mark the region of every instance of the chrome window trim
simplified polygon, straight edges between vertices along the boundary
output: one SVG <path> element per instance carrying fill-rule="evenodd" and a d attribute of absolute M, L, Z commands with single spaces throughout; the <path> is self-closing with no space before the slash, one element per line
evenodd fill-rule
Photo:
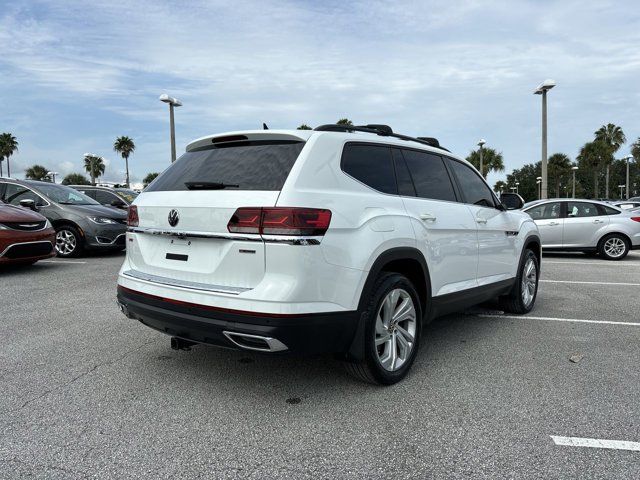
<path fill-rule="evenodd" d="M 251 288 L 226 286 L 196 282 L 165 277 L 163 276 L 145 273 L 133 269 L 123 272 L 123 275 L 139 280 L 151 283 L 203 291 L 236 295 L 237 295 L 253 289 Z"/>
<path fill-rule="evenodd" d="M 53 251 L 55 248 L 54 244 L 50 241 L 46 240 L 38 240 L 40 241 L 20 242 L 11 244 L 4 249 L 0 254 L 0 257 L 2 257 L 12 248 L 16 246 L 24 245 L 35 244 L 47 243 L 51 245 Z"/>

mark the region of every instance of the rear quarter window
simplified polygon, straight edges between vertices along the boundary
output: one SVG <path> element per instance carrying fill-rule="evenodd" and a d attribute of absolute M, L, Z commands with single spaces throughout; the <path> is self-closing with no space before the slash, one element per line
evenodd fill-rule
<path fill-rule="evenodd" d="M 380 192 L 390 194 L 396 194 L 398 193 L 394 168 L 392 163 L 391 150 L 390 146 L 352 143 L 347 143 L 344 147 L 341 163 L 341 167 L 343 171 L 355 179 L 372 188 Z"/>
<path fill-rule="evenodd" d="M 195 182 L 220 183 L 239 186 L 233 190 L 251 190 L 280 191 L 305 143 L 296 141 L 246 141 L 212 146 L 187 152 L 157 178 L 145 191 L 173 191 L 188 190 L 186 182 Z"/>

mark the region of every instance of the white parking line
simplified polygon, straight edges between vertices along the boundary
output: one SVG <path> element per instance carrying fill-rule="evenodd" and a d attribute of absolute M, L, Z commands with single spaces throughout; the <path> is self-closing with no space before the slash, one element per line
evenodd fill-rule
<path fill-rule="evenodd" d="M 566 318 L 548 317 L 507 315 L 491 314 L 478 314 L 477 316 L 485 318 L 499 318 L 508 319 L 531 320 L 566 322 L 584 323 L 603 324 L 616 325 L 635 326 L 640 327 L 640 322 L 626 322 L 616 321 L 598 320 L 576 319 Z"/>
<path fill-rule="evenodd" d="M 84 261 L 77 261 L 59 260 L 42 260 L 37 263 L 54 263 L 73 264 L 85 264 L 88 262 Z"/>
<path fill-rule="evenodd" d="M 575 281 L 553 280 L 540 280 L 540 283 L 555 283 L 578 284 L 582 284 L 603 285 L 626 286 L 640 286 L 640 283 L 636 283 L 614 282 L 605 282 L 583 281 Z"/>
<path fill-rule="evenodd" d="M 550 435 L 556 445 L 579 447 L 601 448 L 608 449 L 640 451 L 640 442 L 623 441 L 615 440 L 596 439 L 576 437 L 567 437 Z"/>
<path fill-rule="evenodd" d="M 605 261 L 599 262 L 590 262 L 568 261 L 555 261 L 547 260 L 543 258 L 542 264 L 564 264 L 587 265 L 598 265 L 602 266 L 623 267 L 640 267 L 640 263 L 618 262 Z"/>

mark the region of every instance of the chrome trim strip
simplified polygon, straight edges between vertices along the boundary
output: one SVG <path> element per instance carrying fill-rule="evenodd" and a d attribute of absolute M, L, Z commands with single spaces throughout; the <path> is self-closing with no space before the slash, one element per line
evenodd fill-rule
<path fill-rule="evenodd" d="M 95 238 L 96 240 L 99 244 L 104 245 L 112 245 L 121 237 L 126 236 L 126 233 L 123 233 L 118 235 L 110 242 L 102 242 L 97 235 Z"/>
<path fill-rule="evenodd" d="M 52 248 L 52 252 L 54 248 L 55 248 L 52 242 L 46 240 L 42 241 L 38 241 L 24 242 L 14 243 L 5 248 L 5 250 L 0 253 L 0 257 L 3 257 L 9 250 L 15 246 L 34 244 L 48 243 Z"/>
<path fill-rule="evenodd" d="M 319 245 L 321 241 L 322 237 L 318 236 L 301 237 L 295 236 L 273 235 L 246 234 L 222 233 L 216 233 L 197 231 L 189 231 L 167 230 L 144 227 L 129 227 L 127 232 L 156 235 L 171 236 L 182 238 L 202 238 L 219 239 L 260 242 L 285 244 L 306 246 L 311 245 Z"/>
<path fill-rule="evenodd" d="M 280 341 L 272 337 L 267 337 L 256 335 L 241 333 L 237 332 L 223 331 L 223 334 L 233 343 L 237 346 L 243 349 L 256 351 L 269 352 L 275 352 L 287 350 L 289 348 Z M 264 348 L 252 347 L 241 344 L 233 338 L 235 336 L 243 338 L 258 339 L 263 341 L 267 344 L 269 348 Z"/>
<path fill-rule="evenodd" d="M 178 287 L 211 292 L 238 295 L 242 293 L 253 289 L 250 288 L 240 287 L 225 286 L 182 280 L 144 273 L 136 270 L 127 270 L 122 274 L 132 278 L 162 285 Z"/>
<path fill-rule="evenodd" d="M 155 235 L 172 236 L 183 238 L 211 238 L 235 240 L 248 241 L 263 241 L 259 234 L 234 234 L 230 233 L 226 234 L 197 231 L 189 231 L 167 230 L 143 227 L 129 227 L 128 231 L 132 233 L 139 233 Z"/>

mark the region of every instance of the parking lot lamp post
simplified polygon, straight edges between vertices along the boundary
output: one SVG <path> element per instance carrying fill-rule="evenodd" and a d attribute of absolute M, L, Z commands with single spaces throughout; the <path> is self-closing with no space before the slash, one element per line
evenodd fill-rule
<path fill-rule="evenodd" d="M 542 169 L 541 198 L 546 200 L 548 191 L 547 162 L 547 92 L 556 85 L 555 81 L 548 79 L 538 86 L 533 94 L 542 95 L 542 146 L 541 157 Z"/>
<path fill-rule="evenodd" d="M 573 166 L 572 169 L 572 198 L 575 198 L 575 194 L 576 178 L 576 171 L 578 170 L 578 166 Z"/>
<path fill-rule="evenodd" d="M 626 161 L 626 199 L 628 200 L 630 197 L 630 193 L 629 189 L 630 185 L 629 180 L 629 173 L 630 169 L 629 165 L 631 160 L 633 159 L 633 155 L 627 155 L 629 156 L 625 157 Z"/>
<path fill-rule="evenodd" d="M 170 118 L 170 129 L 171 151 L 171 158 L 172 164 L 176 159 L 175 133 L 174 118 L 174 107 L 182 106 L 182 102 L 175 98 L 171 97 L 166 94 L 161 94 L 159 100 L 165 103 L 169 104 Z"/>
<path fill-rule="evenodd" d="M 538 199 L 541 199 L 541 187 L 542 177 L 536 177 L 536 183 L 538 186 L 537 191 L 538 195 Z"/>
<path fill-rule="evenodd" d="M 517 182 L 515 183 L 516 187 L 516 193 L 520 194 L 519 193 L 519 182 Z"/>
<path fill-rule="evenodd" d="M 625 186 L 623 183 L 622 185 L 618 185 L 618 186 L 620 190 L 620 198 L 622 201 L 623 197 L 623 191 L 625 187 Z"/>
<path fill-rule="evenodd" d="M 511 193 L 515 192 L 517 187 L 512 186 L 511 188 L 510 186 L 510 190 L 513 192 Z"/>
<path fill-rule="evenodd" d="M 479 170 L 481 174 L 481 175 L 484 179 L 483 166 L 483 147 L 486 142 L 484 139 L 480 139 L 478 143 L 479 149 L 479 166 L 480 166 Z"/>
<path fill-rule="evenodd" d="M 52 182 L 52 183 L 56 183 L 55 180 L 56 175 L 58 175 L 58 172 L 54 172 L 50 171 L 51 172 L 47 172 L 47 175 L 51 178 Z"/>

